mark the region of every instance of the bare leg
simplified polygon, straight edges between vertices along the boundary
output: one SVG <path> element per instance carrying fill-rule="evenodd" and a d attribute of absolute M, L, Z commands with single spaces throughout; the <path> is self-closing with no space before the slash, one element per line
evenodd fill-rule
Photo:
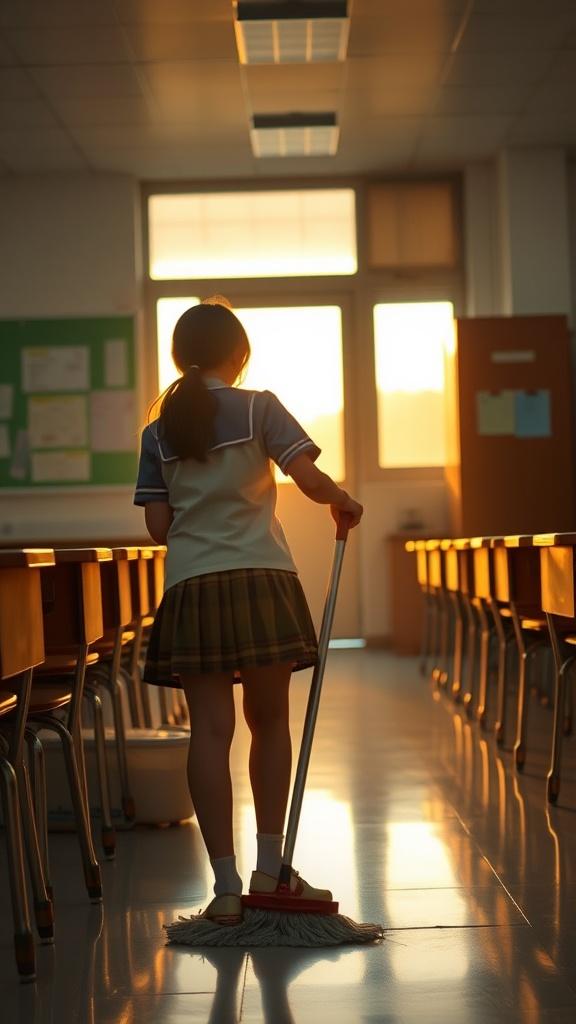
<path fill-rule="evenodd" d="M 211 673 L 202 675 L 180 677 L 189 709 L 191 734 L 188 764 L 188 775 L 190 791 L 201 832 L 211 859 L 234 856 L 232 812 L 232 788 L 229 761 L 229 757 L 235 724 L 235 713 L 231 673 Z"/>
<path fill-rule="evenodd" d="M 258 832 L 275 835 L 283 832 L 290 785 L 291 761 L 291 742 L 289 728 L 289 686 L 292 669 L 292 663 L 276 663 L 268 666 L 243 668 L 242 673 L 244 697 L 243 703 L 245 718 L 252 735 L 249 768 L 255 807 Z"/>

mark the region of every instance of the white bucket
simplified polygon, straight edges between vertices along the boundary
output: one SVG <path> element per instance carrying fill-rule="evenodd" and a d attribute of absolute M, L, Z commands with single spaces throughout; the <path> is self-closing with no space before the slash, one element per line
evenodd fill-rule
<path fill-rule="evenodd" d="M 126 741 L 130 794 L 134 800 L 137 823 L 154 824 L 173 823 L 188 819 L 194 814 L 187 781 L 187 760 L 189 741 L 188 729 L 171 727 L 164 729 L 126 729 Z M 44 749 L 46 766 L 48 814 L 49 827 L 55 830 L 75 829 L 69 790 L 60 743 L 55 733 L 42 729 L 38 734 Z M 118 828 L 130 827 L 123 814 L 113 730 L 106 728 L 106 749 L 113 825 Z M 95 818 L 100 818 L 100 803 L 93 733 L 90 729 L 83 732 L 91 813 Z"/>

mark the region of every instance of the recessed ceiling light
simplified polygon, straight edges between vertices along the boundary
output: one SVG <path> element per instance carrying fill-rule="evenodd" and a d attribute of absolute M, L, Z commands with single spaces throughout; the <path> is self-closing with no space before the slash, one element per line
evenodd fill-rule
<path fill-rule="evenodd" d="M 337 151 L 339 132 L 335 112 L 318 112 L 313 113 L 263 114 L 253 116 L 253 126 L 251 130 L 251 141 L 254 154 L 258 158 L 272 157 L 333 156 Z"/>
<path fill-rule="evenodd" d="M 276 2 L 252 0 L 237 0 L 235 26 L 240 62 L 246 64 L 311 63 L 341 61 L 345 59 L 349 30 L 348 5 L 347 0 L 282 0 Z"/>

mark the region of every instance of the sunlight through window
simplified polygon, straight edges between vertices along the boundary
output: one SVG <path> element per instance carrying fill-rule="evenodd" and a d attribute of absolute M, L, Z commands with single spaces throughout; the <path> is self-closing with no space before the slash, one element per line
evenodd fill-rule
<path fill-rule="evenodd" d="M 454 346 L 454 316 L 452 303 L 447 302 L 403 304 L 378 304 L 374 308 L 375 352 L 377 397 L 379 466 L 385 468 L 444 466 L 446 462 L 445 356 Z"/>
<path fill-rule="evenodd" d="M 252 355 L 241 386 L 250 389 L 273 391 L 323 451 L 317 465 L 338 481 L 345 478 L 344 451 L 344 412 L 341 311 L 339 306 L 311 306 L 307 307 L 280 307 L 242 308 L 233 310 L 245 327 L 251 344 Z M 185 310 L 199 301 L 195 296 L 159 299 L 157 311 L 159 386 L 162 392 L 178 375 L 171 356 L 172 334 L 176 321 Z M 278 469 L 275 476 L 279 482 L 290 482 Z"/>
<path fill-rule="evenodd" d="M 153 195 L 149 200 L 150 271 L 152 279 L 207 279 L 354 274 L 357 269 L 355 219 L 355 197 L 353 189 L 300 189 L 285 191 Z"/>

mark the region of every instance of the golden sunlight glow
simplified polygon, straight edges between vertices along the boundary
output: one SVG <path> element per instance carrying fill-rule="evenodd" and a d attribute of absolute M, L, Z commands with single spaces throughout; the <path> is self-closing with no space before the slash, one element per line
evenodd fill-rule
<path fill-rule="evenodd" d="M 150 264 L 152 279 L 210 279 L 353 274 L 357 271 L 354 190 L 333 188 L 247 192 L 153 195 L 149 200 Z"/>
<path fill-rule="evenodd" d="M 446 463 L 445 405 L 444 400 L 445 356 L 454 350 L 455 339 L 453 305 L 448 302 L 379 304 L 374 307 L 375 353 L 378 419 L 379 464 L 384 468 L 442 466 Z"/>
<path fill-rule="evenodd" d="M 465 898 L 458 895 L 456 891 L 462 885 L 452 866 L 446 845 L 436 833 L 434 824 L 422 821 L 408 822 L 389 822 L 386 827 L 387 843 L 384 873 L 385 887 L 390 890 L 412 888 L 451 888 L 450 902 L 452 907 L 459 907 L 462 913 L 454 915 L 453 927 L 457 927 L 466 924 L 467 909 Z M 439 979 L 457 980 L 467 974 L 470 957 L 463 941 L 447 955 L 446 947 L 440 944 L 438 949 L 427 947 L 425 956 L 416 954 L 410 945 L 394 945 L 391 950 L 392 965 L 396 976 L 404 982 L 421 982 Z"/>
<path fill-rule="evenodd" d="M 252 354 L 241 386 L 249 389 L 273 391 L 323 451 L 317 465 L 337 480 L 344 480 L 344 407 L 342 357 L 341 311 L 339 306 L 310 306 L 306 307 L 279 307 L 243 308 L 233 310 L 245 327 L 250 341 Z M 172 382 L 177 374 L 171 355 L 172 332 L 177 319 L 185 310 L 199 301 L 197 297 L 160 299 L 157 306 L 159 386 L 162 391 Z M 275 476 L 280 483 L 290 481 L 278 470 Z"/>

